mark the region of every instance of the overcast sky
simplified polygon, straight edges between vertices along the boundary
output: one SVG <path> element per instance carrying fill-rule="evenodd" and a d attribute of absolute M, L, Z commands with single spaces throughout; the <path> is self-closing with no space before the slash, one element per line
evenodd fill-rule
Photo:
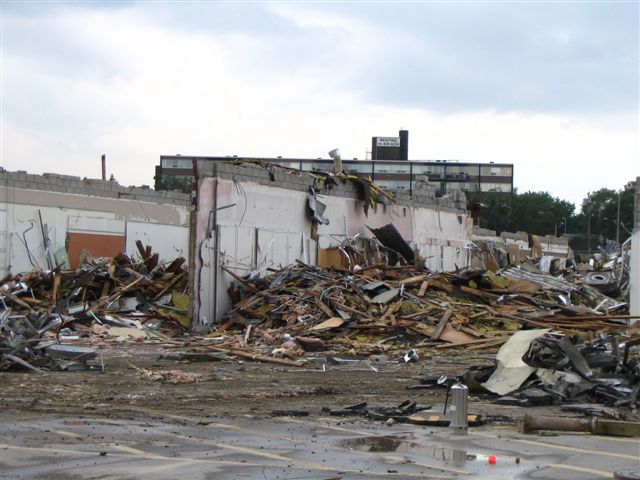
<path fill-rule="evenodd" d="M 618 189 L 640 174 L 639 89 L 639 2 L 309 2 L 3 2 L 1 24 L 1 157 L 2 167 L 34 173 L 52 172 L 99 178 L 101 153 L 107 153 L 107 171 L 122 184 L 153 184 L 154 167 L 162 154 L 325 157 L 330 149 L 339 147 L 344 158 L 365 158 L 373 136 L 395 136 L 400 128 L 409 130 L 409 157 L 415 160 L 440 159 L 514 163 L 517 190 L 549 191 L 553 195 L 579 204 L 586 193 L 603 187 Z"/>

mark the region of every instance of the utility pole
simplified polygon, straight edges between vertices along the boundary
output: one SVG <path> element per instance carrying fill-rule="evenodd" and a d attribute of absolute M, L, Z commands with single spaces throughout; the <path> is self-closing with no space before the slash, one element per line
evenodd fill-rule
<path fill-rule="evenodd" d="M 589 193 L 586 201 L 587 211 L 587 244 L 588 254 L 590 257 L 591 253 L 591 194 Z"/>
<path fill-rule="evenodd" d="M 620 222 L 620 209 L 621 193 L 622 192 L 618 191 L 617 204 L 617 208 L 616 229 L 616 248 L 620 248 L 619 236 Z"/>

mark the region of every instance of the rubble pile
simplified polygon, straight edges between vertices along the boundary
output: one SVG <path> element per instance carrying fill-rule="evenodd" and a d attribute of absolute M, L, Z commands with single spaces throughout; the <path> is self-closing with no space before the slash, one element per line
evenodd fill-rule
<path fill-rule="evenodd" d="M 60 345 L 60 337 L 73 338 L 80 336 L 112 336 L 142 340 L 151 334 L 159 336 L 174 335 L 185 332 L 188 325 L 185 290 L 187 282 L 187 274 L 183 267 L 184 258 L 178 258 L 166 266 L 160 264 L 158 255 L 137 241 L 141 259 L 138 263 L 122 253 L 113 258 L 96 258 L 76 270 L 63 270 L 59 268 L 49 271 L 36 270 L 21 275 L 9 276 L 0 281 L 0 370 L 19 365 L 28 368 L 67 368 L 70 360 L 87 360 L 96 356 L 96 351 L 71 345 Z"/>
<path fill-rule="evenodd" d="M 548 405 L 566 403 L 589 405 L 600 404 L 616 407 L 634 407 L 640 393 L 640 338 L 618 335 L 601 335 L 592 340 L 580 341 L 576 338 L 542 329 L 514 335 L 498 352 L 496 366 L 470 369 L 465 375 L 465 381 L 474 391 L 499 395 L 496 403 L 520 406 Z M 424 379 L 423 383 L 428 384 L 432 379 Z"/>
<path fill-rule="evenodd" d="M 631 243 L 629 238 L 618 250 L 615 245 L 608 245 L 604 248 L 600 246 L 600 253 L 596 253 L 590 258 L 588 263 L 577 264 L 577 269 L 580 282 L 599 290 L 605 294 L 612 297 L 629 298 L 630 290 L 630 253 Z"/>
<path fill-rule="evenodd" d="M 309 266 L 300 262 L 292 266 L 258 279 L 245 279 L 226 269 L 235 279 L 235 286 L 229 290 L 234 306 L 225 316 L 217 334 L 234 327 L 245 329 L 245 344 L 262 344 L 288 336 L 284 352 L 293 354 L 320 349 L 356 352 L 360 354 L 380 353 L 399 346 L 446 348 L 460 346 L 473 349 L 499 346 L 508 340 L 513 331 L 534 328 L 551 328 L 561 332 L 611 332 L 624 329 L 625 305 L 588 286 L 579 286 L 549 275 L 533 274 L 517 268 L 511 268 L 498 274 L 485 270 L 468 270 L 456 273 L 435 273 L 417 269 L 411 266 L 372 266 L 353 271 Z"/>

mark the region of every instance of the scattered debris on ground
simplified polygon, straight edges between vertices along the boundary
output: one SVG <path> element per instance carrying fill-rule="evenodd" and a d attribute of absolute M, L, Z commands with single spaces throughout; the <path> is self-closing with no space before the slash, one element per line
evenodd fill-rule
<path fill-rule="evenodd" d="M 205 375 L 190 373 L 179 370 L 151 370 L 138 367 L 130 363 L 129 366 L 139 372 L 141 377 L 144 379 L 152 381 L 159 381 L 163 383 L 173 384 L 184 383 L 193 383 L 203 381 L 205 380 Z"/>
<path fill-rule="evenodd" d="M 94 345 L 110 340 L 119 341 L 129 340 L 139 342 L 149 339 L 164 339 L 186 332 L 189 325 L 187 313 L 188 298 L 185 294 L 187 275 L 183 267 L 184 258 L 179 258 L 165 266 L 159 264 L 159 256 L 137 241 L 141 261 L 136 262 L 123 253 L 113 258 L 95 258 L 77 270 L 62 270 L 58 268 L 46 272 L 38 270 L 4 278 L 0 283 L 0 370 L 16 367 L 38 370 L 42 368 L 53 369 L 69 369 L 72 363 L 83 363 L 97 356 L 97 350 L 65 344 L 83 337 L 90 337 Z"/>
<path fill-rule="evenodd" d="M 558 405 L 563 403 L 589 405 L 581 411 L 596 414 L 600 404 L 600 413 L 606 412 L 603 406 L 636 408 L 640 389 L 640 339 L 617 335 L 600 336 L 592 340 L 577 342 L 574 337 L 552 332 L 546 328 L 517 332 L 498 352 L 494 366 L 471 367 L 463 376 L 465 382 L 474 393 L 483 395 L 499 404 L 527 407 L 545 405 Z M 421 379 L 420 384 L 426 388 L 446 387 L 450 385 L 447 378 L 429 376 Z"/>
<path fill-rule="evenodd" d="M 163 345 L 164 351 L 157 359 L 184 362 L 263 362 L 301 372 L 385 372 L 455 350 L 497 352 L 494 365 L 473 366 L 459 376 L 422 376 L 416 388 L 450 389 L 454 382 L 462 380 L 474 394 L 500 404 L 519 406 L 565 405 L 584 415 L 612 415 L 606 409 L 635 408 L 640 394 L 640 340 L 628 323 L 630 318 L 623 298 L 614 299 L 583 280 L 583 274 L 544 273 L 532 262 L 499 270 L 468 269 L 452 273 L 435 273 L 419 267 L 394 229 L 384 228 L 374 231 L 386 248 L 398 251 L 398 265 L 377 264 L 352 269 L 309 266 L 300 262 L 265 276 L 241 276 L 222 266 L 235 280 L 229 291 L 234 305 L 213 332 L 205 337 L 187 336 L 188 327 L 186 287 L 187 280 L 182 257 L 162 267 L 152 250 L 138 242 L 140 262 L 122 254 L 112 258 L 95 259 L 75 271 L 37 271 L 6 278 L 0 284 L 0 369 L 23 368 L 36 371 L 104 368 L 102 350 L 121 343 Z M 352 406 L 325 411 L 332 415 L 354 415 L 377 419 L 436 425 L 449 420 L 411 402 L 392 407 Z M 199 383 L 211 377 L 175 369 L 144 368 L 130 364 L 141 379 L 168 384 Z M 273 415 L 304 415 L 305 409 L 275 409 Z M 471 425 L 482 418 L 470 416 Z"/>
<path fill-rule="evenodd" d="M 522 329 L 541 328 L 572 334 L 583 332 L 617 332 L 627 328 L 626 304 L 617 301 L 588 286 L 579 286 L 549 275 L 533 274 L 517 268 L 511 268 L 498 274 L 484 270 L 468 270 L 455 273 L 437 273 L 421 271 L 410 266 L 374 266 L 353 271 L 309 266 L 299 263 L 259 279 L 245 279 L 225 268 L 235 278 L 236 286 L 229 291 L 234 301 L 234 308 L 226 313 L 222 323 L 214 333 L 218 335 L 238 329 L 244 330 L 244 337 L 237 347 L 272 346 L 276 355 L 293 358 L 310 351 L 325 350 L 364 355 L 379 354 L 409 347 L 417 350 L 462 347 L 473 350 L 498 347 L 507 341 L 513 333 Z"/>

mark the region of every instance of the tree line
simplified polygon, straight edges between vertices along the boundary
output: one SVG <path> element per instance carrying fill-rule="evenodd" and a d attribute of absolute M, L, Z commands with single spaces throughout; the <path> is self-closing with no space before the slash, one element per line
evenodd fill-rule
<path fill-rule="evenodd" d="M 512 232 L 521 231 L 541 235 L 568 235 L 571 239 L 570 244 L 574 250 L 587 250 L 589 231 L 591 248 L 611 242 L 623 243 L 630 236 L 633 229 L 635 192 L 636 186 L 635 181 L 630 181 L 619 191 L 603 188 L 589 194 L 578 210 L 569 202 L 553 196 L 546 192 L 536 192 L 528 191 L 520 194 L 517 189 L 510 195 L 490 192 L 484 193 L 472 192 L 467 195 L 469 204 L 480 204 L 480 212 L 479 227 L 495 230 L 499 234 L 505 231 Z"/>

